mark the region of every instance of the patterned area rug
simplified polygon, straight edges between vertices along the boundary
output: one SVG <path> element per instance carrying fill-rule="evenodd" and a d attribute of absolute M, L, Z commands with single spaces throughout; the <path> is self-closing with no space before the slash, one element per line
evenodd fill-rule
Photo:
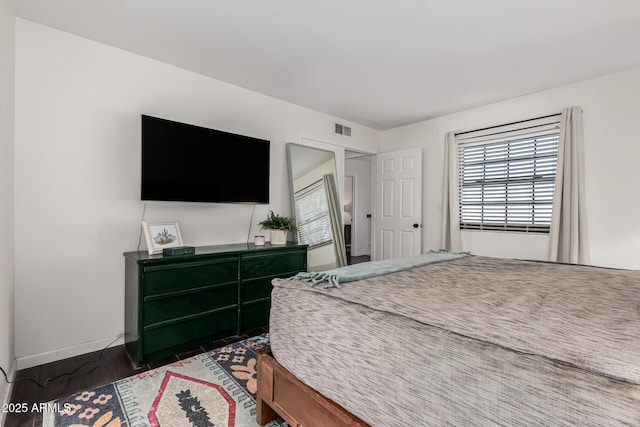
<path fill-rule="evenodd" d="M 54 401 L 59 411 L 45 414 L 42 426 L 107 427 L 127 426 L 132 427 L 162 426 L 169 427 L 234 427 L 257 426 L 255 396 L 257 386 L 256 363 L 256 354 L 269 346 L 268 333 L 255 337 L 109 384 Z M 284 421 L 278 420 L 266 426 L 288 426 Z"/>

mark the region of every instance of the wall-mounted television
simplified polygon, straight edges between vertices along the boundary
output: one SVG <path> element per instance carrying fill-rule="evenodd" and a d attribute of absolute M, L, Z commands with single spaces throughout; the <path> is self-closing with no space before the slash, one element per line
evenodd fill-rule
<path fill-rule="evenodd" d="M 142 115 L 142 159 L 141 200 L 265 204 L 269 203 L 270 155 L 270 141 L 144 115 Z"/>

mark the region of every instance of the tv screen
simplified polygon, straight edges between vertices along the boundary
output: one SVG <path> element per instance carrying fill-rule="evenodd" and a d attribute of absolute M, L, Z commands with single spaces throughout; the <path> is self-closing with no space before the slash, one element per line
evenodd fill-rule
<path fill-rule="evenodd" d="M 270 141 L 221 131 L 149 116 L 142 114 L 142 165 L 141 200 L 269 204 L 270 150 Z"/>

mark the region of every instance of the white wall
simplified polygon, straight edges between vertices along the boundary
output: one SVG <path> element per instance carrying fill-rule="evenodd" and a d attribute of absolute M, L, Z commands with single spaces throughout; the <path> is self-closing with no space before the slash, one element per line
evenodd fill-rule
<path fill-rule="evenodd" d="M 259 232 L 258 222 L 265 217 L 269 209 L 290 216 L 290 208 L 285 149 L 285 142 L 300 142 L 304 135 L 339 144 L 344 138 L 334 133 L 335 118 L 149 59 L 18 18 L 16 34 L 15 206 L 16 258 L 16 351 L 21 368 L 101 348 L 124 330 L 124 261 L 121 253 L 137 249 L 143 205 L 139 200 L 140 166 L 140 113 L 147 114 L 271 140 L 271 205 L 257 207 L 250 231 L 251 206 L 238 205 L 148 202 L 145 219 L 171 219 L 178 220 L 185 245 L 206 245 L 242 242 Z M 378 151 L 379 132 L 348 122 L 352 129 L 349 145 L 365 151 Z"/>
<path fill-rule="evenodd" d="M 2 239 L 0 246 L 0 365 L 11 376 L 15 368 L 14 325 L 14 194 L 13 186 L 14 160 L 14 29 L 15 19 L 6 0 L 0 0 L 0 7 L 0 235 Z M 4 402 L 5 396 L 9 388 L 0 374 L 0 403 Z M 0 413 L 0 425 L 5 414 Z"/>
<path fill-rule="evenodd" d="M 470 130 L 560 112 L 563 107 L 582 105 L 584 112 L 586 179 L 586 190 L 591 259 L 593 265 L 640 269 L 640 200 L 638 186 L 640 182 L 640 145 L 637 120 L 640 115 L 640 68 L 521 97 L 387 131 L 382 134 L 381 151 L 420 146 L 424 148 L 424 223 L 423 246 L 424 250 L 440 248 L 441 224 L 443 141 L 446 132 Z M 548 237 L 505 233 L 465 232 L 463 236 L 463 248 L 480 255 L 542 259 L 548 259 Z"/>
<path fill-rule="evenodd" d="M 368 214 L 373 214 L 372 195 L 372 157 L 367 155 L 361 157 L 347 159 L 345 163 L 345 174 L 354 177 L 354 191 L 353 222 L 352 256 L 371 255 L 371 233 L 372 219 L 365 216 Z"/>

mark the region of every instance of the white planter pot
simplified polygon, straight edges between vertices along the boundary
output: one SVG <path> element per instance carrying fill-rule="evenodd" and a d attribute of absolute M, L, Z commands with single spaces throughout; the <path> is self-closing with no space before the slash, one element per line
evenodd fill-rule
<path fill-rule="evenodd" d="M 287 232 L 288 231 L 284 230 L 270 229 L 271 244 L 278 245 L 282 245 L 286 244 L 286 240 Z"/>

